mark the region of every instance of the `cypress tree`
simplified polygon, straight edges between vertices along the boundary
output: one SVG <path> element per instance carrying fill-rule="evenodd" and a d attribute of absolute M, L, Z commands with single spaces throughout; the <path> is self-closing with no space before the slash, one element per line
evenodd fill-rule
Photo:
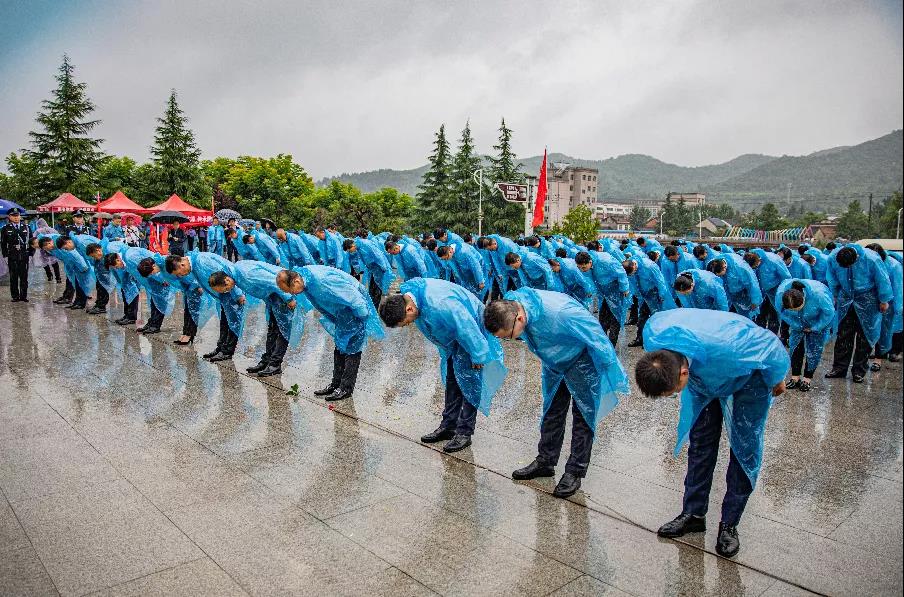
<path fill-rule="evenodd" d="M 462 134 L 457 152 L 452 161 L 451 170 L 451 199 L 447 211 L 449 215 L 448 226 L 460 234 L 467 232 L 477 232 L 477 224 L 479 197 L 479 184 L 474 177 L 474 172 L 481 167 L 481 157 L 476 154 L 469 124 L 467 122 Z"/>
<path fill-rule="evenodd" d="M 513 237 L 523 233 L 525 213 L 523 205 L 506 202 L 495 188 L 491 187 L 484 192 L 489 200 L 485 200 L 486 232 L 490 232 Z M 491 158 L 489 178 L 485 177 L 485 182 L 490 185 L 501 182 L 512 183 L 523 183 L 525 179 L 524 175 L 521 171 L 521 166 L 511 148 L 512 131 L 507 127 L 503 117 L 501 124 L 499 142 L 494 147 L 497 153 L 496 157 Z"/>
<path fill-rule="evenodd" d="M 438 226 L 446 226 L 450 215 L 444 211 L 449 202 L 451 186 L 450 166 L 451 152 L 445 133 L 444 125 L 441 126 L 436 135 L 427 171 L 424 175 L 416 197 L 415 220 L 416 225 L 426 230 Z"/>
<path fill-rule="evenodd" d="M 158 123 L 155 132 L 154 143 L 151 150 L 153 164 L 149 192 L 159 201 L 165 200 L 169 195 L 175 193 L 185 200 L 203 206 L 208 206 L 212 190 L 204 181 L 199 160 L 201 152 L 196 146 L 193 133 L 187 126 L 187 119 L 178 104 L 176 91 L 172 90 L 163 117 L 157 119 Z"/>
<path fill-rule="evenodd" d="M 77 82 L 74 78 L 74 67 L 65 54 L 56 79 L 57 85 L 51 98 L 42 102 L 42 111 L 38 113 L 36 120 L 43 130 L 30 132 L 32 149 L 24 152 L 26 158 L 33 162 L 39 175 L 35 179 L 33 193 L 43 199 L 52 199 L 64 192 L 72 192 L 83 197 L 92 195 L 95 173 L 104 156 L 100 148 L 103 140 L 91 137 L 90 133 L 102 121 L 89 119 L 96 107 L 86 94 L 86 84 Z"/>

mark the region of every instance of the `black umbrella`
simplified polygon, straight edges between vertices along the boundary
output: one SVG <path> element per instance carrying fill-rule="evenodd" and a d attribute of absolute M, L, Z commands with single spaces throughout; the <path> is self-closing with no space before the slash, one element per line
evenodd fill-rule
<path fill-rule="evenodd" d="M 151 221 L 158 224 L 171 224 L 177 222 L 188 222 L 189 218 L 179 211 L 173 211 L 165 210 L 156 214 L 150 218 Z"/>
<path fill-rule="evenodd" d="M 260 222 L 262 226 L 262 227 L 266 228 L 268 227 L 273 230 L 275 230 L 278 228 L 273 220 L 266 218 L 260 218 Z"/>

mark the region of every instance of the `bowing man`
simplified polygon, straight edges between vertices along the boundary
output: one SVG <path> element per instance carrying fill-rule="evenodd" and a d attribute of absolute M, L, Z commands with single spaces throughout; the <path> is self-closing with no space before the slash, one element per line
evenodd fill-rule
<path fill-rule="evenodd" d="M 443 263 L 449 266 L 457 283 L 471 292 L 482 300 L 487 290 L 482 259 L 478 251 L 468 244 L 463 243 L 446 245 L 436 248 L 436 255 Z"/>
<path fill-rule="evenodd" d="M 789 340 L 788 344 L 791 355 L 791 379 L 786 385 L 786 389 L 796 389 L 805 392 L 810 390 L 813 375 L 820 362 L 825 346 L 835 332 L 836 324 L 835 310 L 832 295 L 823 283 L 813 280 L 798 280 L 793 278 L 783 282 L 777 290 L 779 317 L 789 325 Z M 806 367 L 803 366 L 806 355 Z"/>
<path fill-rule="evenodd" d="M 517 252 L 510 252 L 505 256 L 505 265 L 515 271 L 518 281 L 518 287 L 528 287 L 539 290 L 553 290 L 555 285 L 552 270 L 547 259 L 536 253 L 522 249 Z"/>
<path fill-rule="evenodd" d="M 203 252 L 193 252 L 190 256 L 192 269 L 204 291 L 214 298 L 219 306 L 219 334 L 215 349 L 201 356 L 212 363 L 232 359 L 239 339 L 243 333 L 245 318 L 245 307 L 247 300 L 245 293 L 235 282 L 236 275 L 232 263 L 218 254 Z"/>
<path fill-rule="evenodd" d="M 384 244 L 386 252 L 394 257 L 397 269 L 404 282 L 415 278 L 428 278 L 426 262 L 424 260 L 424 256 L 420 250 L 411 244 L 387 240 Z"/>
<path fill-rule="evenodd" d="M 123 299 L 124 311 L 123 316 L 114 322 L 119 325 L 133 325 L 138 319 L 138 299 L 140 292 L 138 284 L 129 272 L 122 257 L 130 247 L 121 241 L 115 241 L 107 244 L 104 264 L 107 270 L 115 277 Z"/>
<path fill-rule="evenodd" d="M 680 273 L 674 281 L 673 285 L 682 306 L 690 308 L 723 311 L 729 311 L 728 299 L 721 281 L 718 276 L 708 271 L 694 268 Z"/>

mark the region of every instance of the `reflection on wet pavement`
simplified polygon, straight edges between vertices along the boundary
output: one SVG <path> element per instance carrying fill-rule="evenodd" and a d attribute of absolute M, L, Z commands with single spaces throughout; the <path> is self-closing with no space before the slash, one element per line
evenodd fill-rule
<path fill-rule="evenodd" d="M 714 547 L 727 453 L 724 449 L 713 489 L 708 533 L 675 541 L 657 539 L 654 529 L 679 512 L 686 458 L 672 458 L 677 404 L 630 395 L 601 424 L 584 490 L 566 502 L 551 497 L 554 478 L 516 484 L 508 475 L 534 458 L 541 405 L 539 364 L 520 344 L 506 344 L 506 363 L 511 372 L 488 418 L 480 416 L 472 447 L 450 457 L 417 439 L 436 426 L 443 405 L 436 350 L 412 327 L 393 331 L 365 351 L 355 396 L 330 408 L 311 394 L 331 373 L 332 343 L 310 315 L 302 345 L 288 355 L 283 376 L 259 380 L 243 373 L 263 350 L 264 313 L 252 312 L 234 361 L 211 365 L 198 357 L 216 344 L 216 321 L 207 324 L 192 348 L 172 346 L 182 320 L 179 310 L 165 321 L 163 334 L 146 338 L 112 324 L 117 315 L 92 317 L 50 304 L 52 288 L 38 281 L 28 304 L 0 303 L 0 583 L 2 594 L 81 594 L 108 589 L 110 594 L 527 594 L 531 595 L 650 594 L 901 594 L 902 588 L 902 384 L 900 364 L 887 364 L 862 385 L 820 379 L 809 394 L 790 392 L 777 400 L 769 418 L 763 471 L 740 528 L 743 549 L 733 562 L 715 556 Z M 626 368 L 632 368 L 639 351 L 618 347 Z M 297 383 L 299 397 L 285 395 Z"/>

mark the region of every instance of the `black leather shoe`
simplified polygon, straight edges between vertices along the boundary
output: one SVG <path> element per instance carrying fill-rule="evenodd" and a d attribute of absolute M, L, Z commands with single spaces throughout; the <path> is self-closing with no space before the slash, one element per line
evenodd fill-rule
<path fill-rule="evenodd" d="M 319 390 L 314 391 L 314 396 L 325 396 L 329 395 L 333 393 L 338 389 L 338 385 L 334 385 L 332 383 L 326 387 Z"/>
<path fill-rule="evenodd" d="M 115 323 L 122 326 L 128 325 L 132 325 L 136 323 L 136 320 L 128 318 L 122 317 L 124 318 L 117 319 Z"/>
<path fill-rule="evenodd" d="M 52 302 L 55 304 L 67 304 L 71 301 L 65 298 L 61 297 L 56 299 Z"/>
<path fill-rule="evenodd" d="M 561 478 L 554 489 L 553 494 L 555 497 L 566 498 L 575 494 L 581 488 L 581 478 L 571 473 L 566 472 Z"/>
<path fill-rule="evenodd" d="M 339 388 L 331 394 L 325 397 L 325 401 L 337 401 L 346 399 L 352 397 L 353 391 Z"/>
<path fill-rule="evenodd" d="M 146 325 L 136 328 L 136 332 L 139 333 L 143 333 L 148 326 Z"/>
<path fill-rule="evenodd" d="M 865 379 L 864 375 L 854 374 L 852 374 L 852 381 L 855 383 L 863 383 L 864 379 Z"/>
<path fill-rule="evenodd" d="M 209 362 L 217 362 L 229 360 L 233 358 L 231 354 L 217 353 L 208 359 Z"/>
<path fill-rule="evenodd" d="M 802 381 L 797 387 L 797 389 L 801 392 L 809 392 L 811 389 L 811 384 L 810 382 Z"/>
<path fill-rule="evenodd" d="M 525 467 L 515 470 L 512 474 L 512 478 L 515 480 L 528 480 L 540 477 L 552 477 L 555 473 L 554 467 L 543 464 L 538 461 L 536 458 L 534 461 Z"/>
<path fill-rule="evenodd" d="M 643 347 L 643 341 L 638 339 L 635 340 L 628 344 L 628 347 Z"/>
<path fill-rule="evenodd" d="M 798 380 L 789 380 L 786 384 L 786 390 L 789 390 L 794 389 L 799 387 L 801 383 L 800 379 L 796 379 Z"/>
<path fill-rule="evenodd" d="M 106 308 L 92 307 L 85 312 L 88 314 L 94 315 L 99 314 L 106 313 Z"/>
<path fill-rule="evenodd" d="M 257 377 L 266 377 L 281 374 L 282 372 L 281 366 L 275 365 L 270 365 L 265 368 L 257 373 Z"/>
<path fill-rule="evenodd" d="M 671 521 L 663 525 L 658 529 L 657 534 L 662 537 L 673 538 L 681 537 L 689 533 L 704 532 L 706 528 L 705 518 L 689 514 L 683 513 Z"/>
<path fill-rule="evenodd" d="M 80 305 L 74 303 L 65 308 L 72 310 L 80 310 L 85 309 L 85 305 Z"/>
<path fill-rule="evenodd" d="M 471 437 L 466 435 L 456 435 L 451 440 L 444 445 L 443 451 L 447 453 L 453 453 L 464 449 L 472 444 Z"/>
<path fill-rule="evenodd" d="M 828 372 L 823 376 L 827 379 L 841 379 L 847 376 L 847 370 L 832 370 Z"/>
<path fill-rule="evenodd" d="M 145 327 L 142 333 L 145 335 L 150 335 L 160 333 L 160 328 L 152 327 Z"/>
<path fill-rule="evenodd" d="M 873 362 L 870 366 L 870 371 L 875 372 L 879 372 L 881 369 L 881 364 L 877 362 Z"/>
<path fill-rule="evenodd" d="M 267 363 L 257 363 L 259 364 L 246 368 L 246 372 L 254 374 L 262 371 L 267 368 Z"/>
<path fill-rule="evenodd" d="M 207 359 L 209 359 L 219 353 L 219 350 L 215 349 L 213 351 L 206 353 L 202 355 L 202 358 Z"/>
<path fill-rule="evenodd" d="M 455 436 L 454 431 L 449 429 L 444 429 L 440 427 L 434 431 L 421 437 L 421 442 L 430 444 L 451 439 Z"/>
<path fill-rule="evenodd" d="M 716 553 L 729 559 L 738 553 L 740 547 L 740 543 L 736 526 L 728 525 L 724 523 L 720 523 L 718 537 L 716 547 Z"/>

